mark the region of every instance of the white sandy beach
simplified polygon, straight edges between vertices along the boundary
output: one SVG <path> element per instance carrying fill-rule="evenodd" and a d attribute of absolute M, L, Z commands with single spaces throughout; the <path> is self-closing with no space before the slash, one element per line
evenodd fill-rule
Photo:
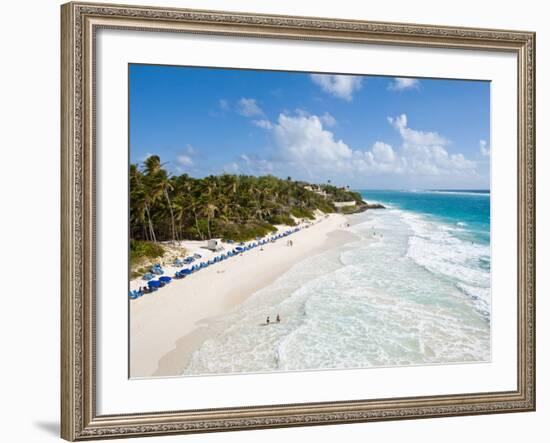
<path fill-rule="evenodd" d="M 268 285 L 292 266 L 304 258 L 353 240 L 355 236 L 345 228 L 347 218 L 339 214 L 332 214 L 321 218 L 314 224 L 276 242 L 259 247 L 211 266 L 181 280 L 174 280 L 168 285 L 151 294 L 130 301 L 130 377 L 171 376 L 181 375 L 191 355 L 205 340 L 217 332 L 207 327 L 208 319 L 221 315 L 238 305 L 255 292 Z M 183 242 L 190 253 L 199 252 L 205 259 L 212 253 L 200 248 L 206 242 Z M 146 283 L 140 280 L 133 280 L 130 285 L 133 290 Z M 173 275 L 176 268 L 165 268 L 167 275 Z M 292 240 L 293 246 L 287 246 L 287 240 Z"/>

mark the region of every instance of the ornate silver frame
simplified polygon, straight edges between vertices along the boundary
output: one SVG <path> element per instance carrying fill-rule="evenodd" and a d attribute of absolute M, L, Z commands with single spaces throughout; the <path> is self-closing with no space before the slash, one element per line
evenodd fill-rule
<path fill-rule="evenodd" d="M 114 437 L 122 437 L 358 422 L 527 411 L 535 410 L 535 34 L 530 32 L 371 22 L 162 8 L 80 3 L 64 4 L 61 9 L 62 27 L 62 116 L 61 138 L 62 142 L 62 217 L 61 387 L 61 436 L 69 441 Z M 140 414 L 97 416 L 95 408 L 95 299 L 94 152 L 94 36 L 97 29 L 105 27 L 123 29 L 327 41 L 506 51 L 516 54 L 518 62 L 518 330 L 518 378 L 516 391 L 389 399 L 182 411 L 162 411 Z"/>

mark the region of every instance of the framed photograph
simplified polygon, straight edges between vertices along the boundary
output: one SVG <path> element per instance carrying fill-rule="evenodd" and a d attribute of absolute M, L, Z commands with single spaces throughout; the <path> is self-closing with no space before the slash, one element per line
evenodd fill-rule
<path fill-rule="evenodd" d="M 62 5 L 62 438 L 74 440 L 528 411 L 535 410 L 535 34 L 530 32 L 81 3 Z"/>

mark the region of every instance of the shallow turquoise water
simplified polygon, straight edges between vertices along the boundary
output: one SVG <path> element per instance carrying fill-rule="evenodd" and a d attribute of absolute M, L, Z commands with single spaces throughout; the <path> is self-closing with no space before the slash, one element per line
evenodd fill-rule
<path fill-rule="evenodd" d="M 380 202 L 391 207 L 408 211 L 425 216 L 434 221 L 456 226 L 463 228 L 457 235 L 467 240 L 471 240 L 485 244 L 490 244 L 490 195 L 488 191 L 396 191 L 362 190 L 359 191 L 365 200 Z"/>

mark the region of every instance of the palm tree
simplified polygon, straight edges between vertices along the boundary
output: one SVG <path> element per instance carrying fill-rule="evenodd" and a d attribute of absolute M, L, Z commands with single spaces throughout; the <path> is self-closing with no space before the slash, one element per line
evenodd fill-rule
<path fill-rule="evenodd" d="M 137 219 L 144 222 L 146 215 L 147 220 L 147 224 L 150 240 L 156 242 L 156 237 L 151 217 L 150 205 L 151 201 L 150 195 L 147 191 L 147 187 L 142 175 L 135 165 L 131 165 L 130 172 L 131 201 L 134 196 L 134 206 L 133 204 Z"/>
<path fill-rule="evenodd" d="M 330 178 L 325 184 L 317 185 L 290 179 L 280 179 L 270 175 L 258 177 L 254 176 L 224 174 L 220 176 L 211 176 L 199 179 L 190 177 L 184 174 L 179 176 L 170 176 L 163 166 L 158 156 L 151 156 L 144 161 L 141 168 L 136 165 L 130 166 L 130 235 L 132 239 L 153 241 L 169 239 L 177 240 L 186 236 L 203 239 L 221 236 L 236 239 L 252 238 L 258 235 L 265 235 L 273 228 L 268 224 L 287 219 L 293 214 L 297 214 L 301 217 L 308 217 L 317 209 L 327 212 L 336 211 L 333 201 L 353 200 L 361 201 L 360 195 L 349 190 L 348 186 L 338 188 L 331 185 Z M 327 196 L 322 196 L 307 189 L 322 190 Z"/>
<path fill-rule="evenodd" d="M 212 238 L 211 225 L 211 221 L 219 211 L 218 207 L 211 202 L 208 202 L 203 208 L 203 214 L 207 217 L 208 236 L 210 240 Z"/>
<path fill-rule="evenodd" d="M 160 161 L 160 156 L 154 155 L 147 158 L 144 163 L 146 175 L 150 181 L 150 186 L 152 193 L 152 198 L 154 202 L 162 196 L 166 199 L 170 213 L 171 225 L 172 240 L 178 240 L 174 213 L 172 204 L 168 193 L 174 189 L 169 177 L 165 170 L 162 169 L 162 165 Z"/>
<path fill-rule="evenodd" d="M 178 236 L 177 234 L 175 220 L 173 208 L 169 195 L 169 190 L 173 191 L 174 187 L 170 182 L 167 176 L 162 182 L 164 194 L 167 201 L 170 214 L 171 218 L 171 222 L 172 236 L 174 240 L 178 241 Z"/>

